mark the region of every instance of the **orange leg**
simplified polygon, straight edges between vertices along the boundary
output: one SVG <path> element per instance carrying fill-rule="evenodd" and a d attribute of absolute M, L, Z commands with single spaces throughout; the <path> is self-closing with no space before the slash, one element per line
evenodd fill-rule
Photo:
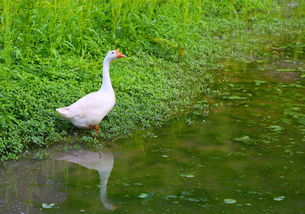
<path fill-rule="evenodd" d="M 97 135 L 99 133 L 98 128 L 99 130 L 99 126 L 97 125 L 93 126 L 92 129 L 94 129 L 96 132 Z"/>

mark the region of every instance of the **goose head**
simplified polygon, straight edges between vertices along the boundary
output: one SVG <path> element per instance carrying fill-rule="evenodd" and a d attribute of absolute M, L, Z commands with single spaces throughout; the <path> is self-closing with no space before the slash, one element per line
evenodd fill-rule
<path fill-rule="evenodd" d="M 127 57 L 118 50 L 111 50 L 113 51 L 109 51 L 106 56 L 107 59 L 112 60 L 110 61 L 120 58 L 122 58 Z"/>

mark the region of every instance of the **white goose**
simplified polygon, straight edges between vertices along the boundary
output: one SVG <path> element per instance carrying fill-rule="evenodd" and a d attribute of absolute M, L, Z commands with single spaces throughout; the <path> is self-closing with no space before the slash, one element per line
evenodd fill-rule
<path fill-rule="evenodd" d="M 97 91 L 84 96 L 74 103 L 69 106 L 55 109 L 63 117 L 71 121 L 72 124 L 79 128 L 93 128 L 98 134 L 98 126 L 101 121 L 111 110 L 115 104 L 115 95 L 112 86 L 109 72 L 110 62 L 116 59 L 126 57 L 125 55 L 121 53 L 117 50 L 114 50 L 107 53 L 103 63 L 103 80 L 101 88 Z"/>

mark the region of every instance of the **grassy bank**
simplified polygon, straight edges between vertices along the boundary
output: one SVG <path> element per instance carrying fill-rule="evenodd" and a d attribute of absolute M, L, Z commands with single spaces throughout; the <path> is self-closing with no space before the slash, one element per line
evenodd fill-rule
<path fill-rule="evenodd" d="M 217 63 L 231 57 L 250 59 L 260 54 L 263 49 L 272 48 L 283 35 L 301 35 L 304 30 L 304 3 L 300 2 L 297 6 L 278 1 L 238 0 L 207 1 L 197 0 L 173 0 L 169 1 L 155 0 L 149 1 L 121 0 L 117 1 L 97 0 L 80 1 L 70 0 L 16 0 L 1 0 L 0 73 L 0 159 L 3 160 L 17 157 L 19 153 L 30 147 L 42 147 L 75 136 L 80 136 L 83 142 L 93 142 L 102 139 L 108 140 L 128 135 L 136 129 L 160 125 L 173 115 L 183 110 L 198 92 L 209 93 L 209 86 L 213 81 L 213 76 L 206 71 L 222 65 Z M 68 105 L 87 93 L 98 90 L 102 82 L 101 71 L 103 58 L 108 50 L 119 48 L 128 58 L 116 61 L 111 66 L 111 75 L 118 103 L 108 117 L 103 120 L 101 126 L 103 130 L 98 138 L 91 133 L 80 131 L 56 114 L 55 108 Z M 297 11 L 293 17 L 289 10 Z"/>

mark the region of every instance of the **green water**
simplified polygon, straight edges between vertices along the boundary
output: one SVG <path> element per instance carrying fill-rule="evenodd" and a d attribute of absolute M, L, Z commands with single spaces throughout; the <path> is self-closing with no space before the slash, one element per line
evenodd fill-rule
<path fill-rule="evenodd" d="M 44 160 L 25 159 L 20 161 L 3 163 L 0 169 L 0 213 L 7 214 L 51 213 L 62 214 L 88 213 L 92 214 L 103 213 L 263 213 L 305 214 L 305 106 L 304 80 L 305 66 L 302 57 L 290 55 L 272 61 L 258 60 L 254 63 L 229 63 L 223 71 L 218 71 L 219 78 L 213 87 L 217 95 L 211 99 L 203 95 L 199 97 L 189 113 L 162 128 L 143 133 L 136 134 L 131 138 L 123 140 L 110 148 L 95 152 L 76 150 L 52 153 L 51 158 Z"/>

